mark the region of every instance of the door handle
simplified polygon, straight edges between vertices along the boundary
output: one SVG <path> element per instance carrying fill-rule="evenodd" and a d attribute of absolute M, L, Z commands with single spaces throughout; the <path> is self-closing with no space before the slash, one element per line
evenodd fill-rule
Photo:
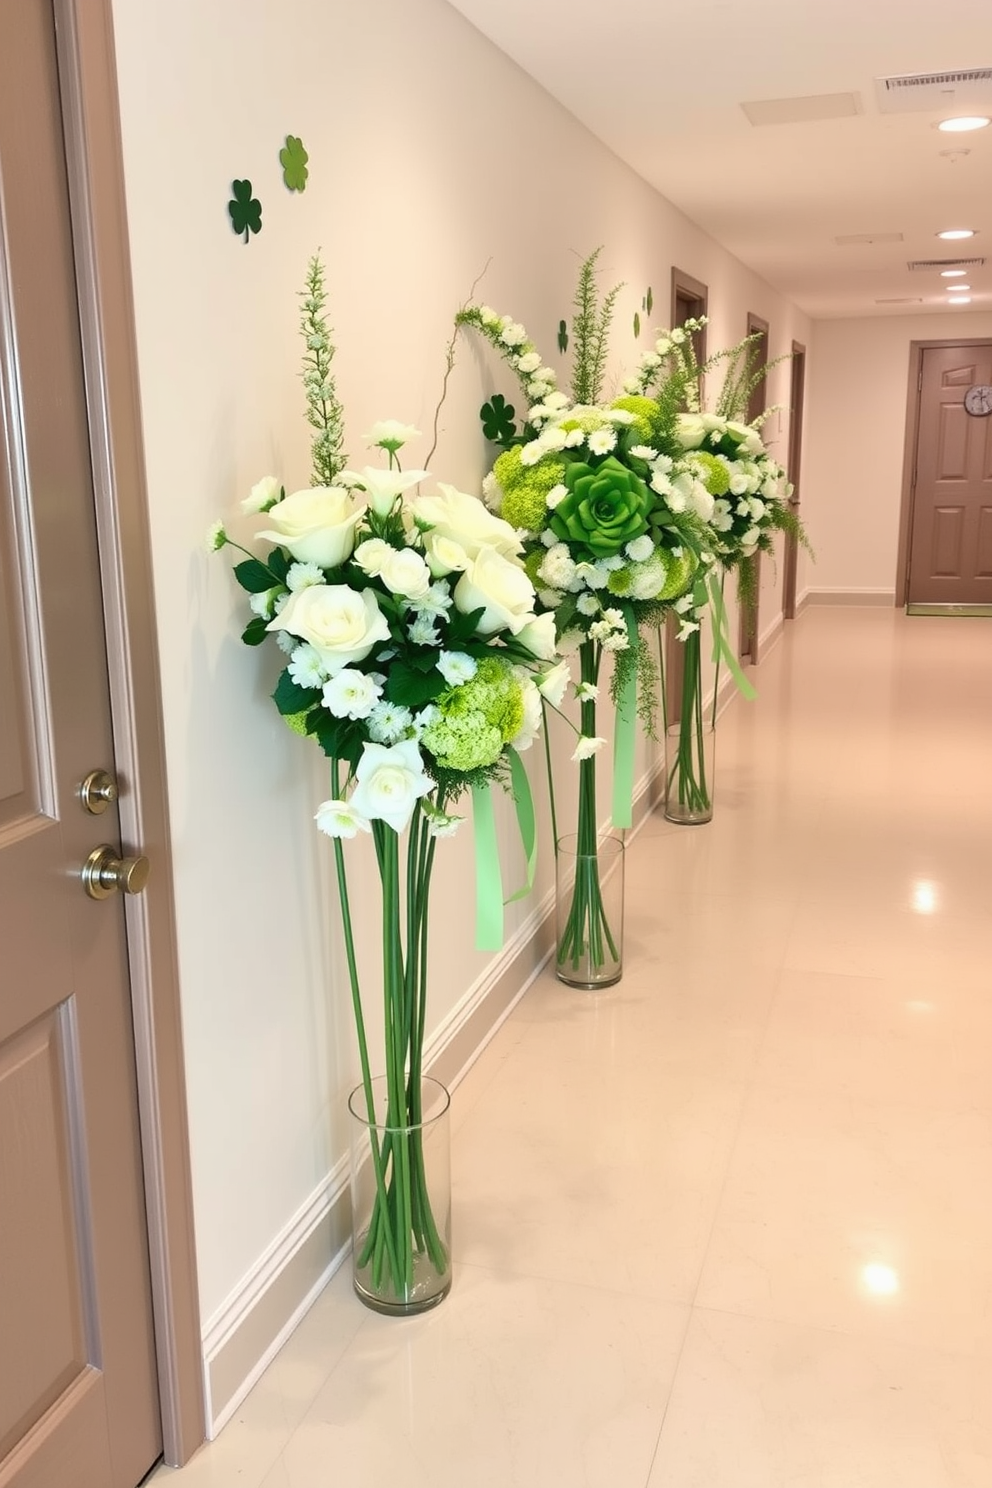
<path fill-rule="evenodd" d="M 85 893 L 94 900 L 102 900 L 117 892 L 135 895 L 142 892 L 147 882 L 150 870 L 149 860 L 143 856 L 120 857 L 111 845 L 100 845 L 91 852 L 81 870 L 81 876 Z"/>

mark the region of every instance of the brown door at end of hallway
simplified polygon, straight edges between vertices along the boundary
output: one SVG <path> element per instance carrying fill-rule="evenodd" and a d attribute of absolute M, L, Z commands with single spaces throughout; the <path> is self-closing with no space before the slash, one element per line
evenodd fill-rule
<path fill-rule="evenodd" d="M 96 901 L 85 894 L 80 869 L 94 847 L 121 848 L 116 805 L 94 797 L 98 815 L 85 810 L 79 786 L 93 769 L 113 770 L 109 693 L 60 103 L 53 0 L 0 0 L 0 864 L 0 1488 L 134 1488 L 160 1455 L 161 1444 L 124 917 L 119 895 Z"/>
<path fill-rule="evenodd" d="M 923 348 L 919 385 L 919 406 L 913 483 L 906 598 L 909 604 L 992 605 L 992 415 L 974 416 L 964 407 L 967 390 L 977 385 L 992 385 L 992 343 Z"/>

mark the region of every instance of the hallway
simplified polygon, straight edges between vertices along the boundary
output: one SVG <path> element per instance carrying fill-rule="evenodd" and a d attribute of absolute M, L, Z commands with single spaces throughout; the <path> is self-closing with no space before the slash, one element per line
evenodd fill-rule
<path fill-rule="evenodd" d="M 362 1309 L 344 1266 L 221 1435 L 183 1470 L 153 1473 L 154 1488 L 479 1488 L 989 1488 L 992 1478 L 992 625 L 987 620 L 914 618 L 883 608 L 810 607 L 764 657 L 754 704 L 734 700 L 718 725 L 716 815 L 706 828 L 673 827 L 654 813 L 629 845 L 624 981 L 600 995 L 571 992 L 546 971 L 522 1000 L 453 1096 L 455 1285 L 438 1312 L 398 1324 Z"/>

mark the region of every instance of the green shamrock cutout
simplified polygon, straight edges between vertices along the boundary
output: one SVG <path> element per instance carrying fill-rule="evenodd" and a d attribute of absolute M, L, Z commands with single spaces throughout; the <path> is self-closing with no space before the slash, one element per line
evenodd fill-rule
<path fill-rule="evenodd" d="M 642 302 L 644 309 L 649 316 L 652 312 L 653 306 L 653 293 L 651 287 L 649 286 Z"/>
<path fill-rule="evenodd" d="M 641 326 L 641 322 L 639 313 L 635 311 L 633 318 L 633 330 L 635 338 L 640 337 Z"/>
<path fill-rule="evenodd" d="M 252 184 L 249 179 L 232 181 L 232 198 L 227 205 L 234 231 L 239 234 L 243 233 L 245 243 L 249 242 L 250 232 L 258 233 L 261 229 L 262 221 L 262 211 L 260 202 L 252 196 Z"/>
<path fill-rule="evenodd" d="M 516 431 L 515 418 L 515 408 L 507 403 L 503 396 L 497 393 L 481 408 L 480 413 L 485 437 L 492 442 L 497 443 L 507 442 L 512 439 Z"/>
<path fill-rule="evenodd" d="M 279 153 L 279 159 L 283 169 L 283 179 L 286 186 L 290 191 L 304 192 L 309 172 L 307 166 L 308 154 L 300 138 L 287 134 L 284 148 Z"/>
<path fill-rule="evenodd" d="M 562 319 L 559 324 L 557 342 L 559 351 L 563 356 L 566 352 L 569 344 L 569 339 L 566 321 Z"/>

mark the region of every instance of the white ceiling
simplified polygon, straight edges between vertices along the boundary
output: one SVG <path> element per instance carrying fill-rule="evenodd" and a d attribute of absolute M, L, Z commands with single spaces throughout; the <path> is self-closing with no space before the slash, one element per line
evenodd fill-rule
<path fill-rule="evenodd" d="M 816 318 L 945 310 L 947 282 L 935 271 L 908 271 L 908 260 L 984 256 L 989 262 L 969 272 L 973 303 L 957 313 L 992 309 L 992 126 L 963 136 L 940 133 L 936 123 L 957 112 L 992 112 L 992 87 L 986 92 L 984 111 L 950 95 L 946 107 L 927 97 L 923 111 L 883 113 L 876 98 L 876 77 L 992 67 L 992 0 L 685 0 L 450 0 L 454 6 L 656 189 L 768 282 Z M 861 113 L 851 116 L 754 126 L 741 103 L 855 94 Z M 902 241 L 839 246 L 836 237 L 901 233 Z M 963 243 L 942 242 L 935 233 L 956 226 L 976 228 L 978 236 Z M 885 305 L 877 301 L 907 297 L 923 303 Z"/>

